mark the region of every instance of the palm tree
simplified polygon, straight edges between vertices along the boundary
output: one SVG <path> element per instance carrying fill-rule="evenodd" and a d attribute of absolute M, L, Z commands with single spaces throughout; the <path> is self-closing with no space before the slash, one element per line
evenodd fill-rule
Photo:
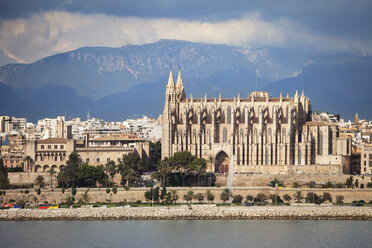
<path fill-rule="evenodd" d="M 50 186 L 51 184 L 51 188 L 53 188 L 53 176 L 56 172 L 54 168 L 50 168 L 48 171 L 50 174 L 51 182 Z"/>
<path fill-rule="evenodd" d="M 31 165 L 30 167 L 31 164 L 32 166 L 33 160 L 30 156 L 26 156 L 23 161 L 28 163 L 27 164 L 26 172 L 30 172 L 31 168 L 30 169 Z"/>
<path fill-rule="evenodd" d="M 64 171 L 61 171 L 58 176 L 58 179 L 62 186 L 63 189 L 64 187 L 64 186 L 69 184 L 69 179 Z"/>
<path fill-rule="evenodd" d="M 166 178 L 169 175 L 170 171 L 170 167 L 168 161 L 169 160 L 163 160 L 158 168 L 158 172 L 160 176 L 162 179 L 162 186 L 165 186 Z"/>
<path fill-rule="evenodd" d="M 209 162 L 211 167 L 211 171 L 213 171 L 215 163 L 215 159 L 214 156 L 209 156 L 208 159 Z"/>
<path fill-rule="evenodd" d="M 132 180 L 136 180 L 137 178 L 137 174 L 135 170 L 131 168 L 128 168 L 126 171 L 125 176 L 125 180 L 129 181 L 128 182 L 128 186 L 131 186 Z"/>
<path fill-rule="evenodd" d="M 36 185 L 40 186 L 38 187 L 40 188 L 44 186 L 45 184 L 44 176 L 40 175 L 39 174 L 35 180 Z"/>
<path fill-rule="evenodd" d="M 105 166 L 105 170 L 107 174 L 111 176 L 112 181 L 113 183 L 113 179 L 118 170 L 117 167 L 117 166 L 114 161 L 113 162 L 112 160 L 108 162 Z"/>

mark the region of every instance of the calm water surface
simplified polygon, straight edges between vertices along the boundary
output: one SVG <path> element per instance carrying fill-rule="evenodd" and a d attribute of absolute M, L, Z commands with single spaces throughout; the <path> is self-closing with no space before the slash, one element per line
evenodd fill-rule
<path fill-rule="evenodd" d="M 312 221 L 290 220 L 204 220 L 200 221 L 192 220 L 182 220 L 178 221 L 39 221 L 17 222 L 0 222 L 0 247 L 10 247 L 14 248 L 23 247 L 33 248 L 54 247 L 138 247 L 142 248 L 147 247 L 349 247 L 367 247 L 372 248 L 372 221 Z"/>

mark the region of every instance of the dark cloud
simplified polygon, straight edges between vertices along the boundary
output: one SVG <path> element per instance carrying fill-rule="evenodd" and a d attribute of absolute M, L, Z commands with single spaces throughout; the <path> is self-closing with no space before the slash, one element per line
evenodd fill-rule
<path fill-rule="evenodd" d="M 216 21 L 231 19 L 238 19 L 250 12 L 259 12 L 263 18 L 269 21 L 281 18 L 288 18 L 295 21 L 315 31 L 313 32 L 326 33 L 329 35 L 360 35 L 360 37 L 371 37 L 370 25 L 372 22 L 372 1 L 368 0 L 357 0 L 353 1 L 347 0 L 305 1 L 283 0 L 261 1 L 233 0 L 229 1 L 225 0 L 187 0 L 139 0 L 135 1 L 131 0 L 69 0 L 65 1 L 57 0 L 0 0 L 0 17 L 5 19 L 23 17 L 44 11 L 57 10 L 61 11 L 78 12 L 85 14 L 103 14 L 121 16 L 128 16 L 144 18 L 183 18 L 189 20 Z"/>

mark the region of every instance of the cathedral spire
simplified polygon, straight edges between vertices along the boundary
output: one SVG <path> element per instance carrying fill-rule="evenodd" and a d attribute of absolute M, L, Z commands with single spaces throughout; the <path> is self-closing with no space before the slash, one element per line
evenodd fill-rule
<path fill-rule="evenodd" d="M 176 86 L 176 92 L 179 97 L 180 101 L 181 100 L 185 98 L 185 94 L 183 82 L 181 75 L 181 71 L 179 67 L 179 69 L 178 76 Z"/>
<path fill-rule="evenodd" d="M 170 90 L 174 91 L 175 86 L 174 85 L 174 81 L 172 69 L 171 67 L 167 86 L 167 91 Z"/>
<path fill-rule="evenodd" d="M 359 124 L 359 121 L 358 114 L 356 113 L 354 121 L 354 124 Z"/>

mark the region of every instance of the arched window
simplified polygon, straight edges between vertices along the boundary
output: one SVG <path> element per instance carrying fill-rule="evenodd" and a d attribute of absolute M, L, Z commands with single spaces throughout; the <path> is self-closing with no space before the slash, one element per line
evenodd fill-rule
<path fill-rule="evenodd" d="M 227 123 L 230 124 L 231 124 L 231 108 L 232 107 L 228 106 L 227 111 Z"/>
<path fill-rule="evenodd" d="M 227 130 L 225 127 L 223 130 L 223 143 L 227 143 Z"/>

